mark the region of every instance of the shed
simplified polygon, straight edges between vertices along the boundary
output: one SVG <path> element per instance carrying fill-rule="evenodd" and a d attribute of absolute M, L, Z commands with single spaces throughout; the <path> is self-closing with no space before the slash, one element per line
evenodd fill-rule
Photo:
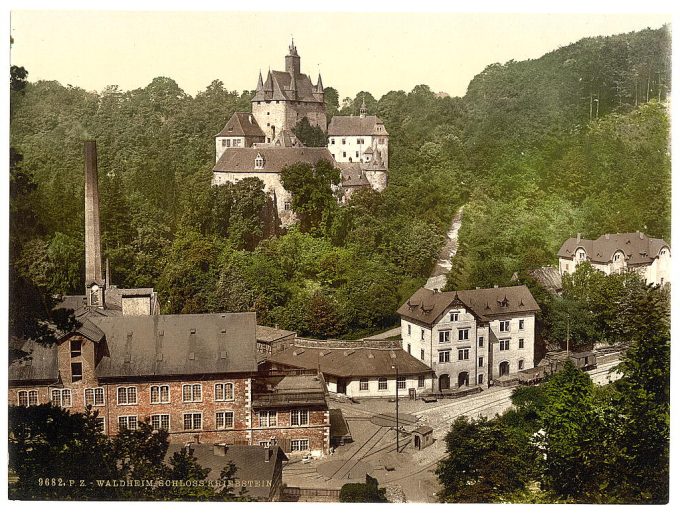
<path fill-rule="evenodd" d="M 416 428 L 412 431 L 412 442 L 415 449 L 419 450 L 424 448 L 434 443 L 433 431 L 432 427 L 423 425 Z"/>

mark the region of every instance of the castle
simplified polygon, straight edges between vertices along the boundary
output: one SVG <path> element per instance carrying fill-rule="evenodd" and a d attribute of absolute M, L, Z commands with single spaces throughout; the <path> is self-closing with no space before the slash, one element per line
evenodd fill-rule
<path fill-rule="evenodd" d="M 283 168 L 299 162 L 314 164 L 320 160 L 327 160 L 341 170 L 341 185 L 335 190 L 339 201 L 346 202 L 356 190 L 368 187 L 380 192 L 387 186 L 388 166 L 388 133 L 378 116 L 369 116 L 363 104 L 360 116 L 336 116 L 327 124 L 323 84 L 320 73 L 315 85 L 308 75 L 301 73 L 300 57 L 292 40 L 285 61 L 285 71 L 269 71 L 265 80 L 259 75 L 255 94 L 251 102 L 251 113 L 235 112 L 215 138 L 215 162 L 212 185 L 237 182 L 248 177 L 256 177 L 262 180 L 277 209 L 278 214 L 284 226 L 295 221 L 295 216 L 291 209 L 291 195 L 282 187 L 279 174 Z M 293 129 L 304 118 L 327 134 L 328 147 L 305 147 L 294 134 Z"/>

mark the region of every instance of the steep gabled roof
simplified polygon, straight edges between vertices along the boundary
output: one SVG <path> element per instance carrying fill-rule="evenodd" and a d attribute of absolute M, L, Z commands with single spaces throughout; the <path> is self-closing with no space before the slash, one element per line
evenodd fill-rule
<path fill-rule="evenodd" d="M 328 137 L 347 136 L 389 136 L 389 133 L 384 129 L 384 125 L 381 119 L 374 115 L 364 116 L 366 117 L 356 116 L 343 116 L 336 115 L 332 119 L 328 127 Z M 379 131 L 376 127 L 382 126 L 383 130 Z"/>
<path fill-rule="evenodd" d="M 255 118 L 251 113 L 241 112 L 235 112 L 231 117 L 222 130 L 214 137 L 264 137 L 264 133 L 259 126 Z"/>
<path fill-rule="evenodd" d="M 300 162 L 314 165 L 320 160 L 327 160 L 334 165 L 334 159 L 326 147 L 258 147 L 256 148 L 232 148 L 225 151 L 213 168 L 213 172 L 247 172 L 258 173 L 262 172 L 279 173 L 285 167 Z M 255 160 L 258 154 L 264 158 L 264 166 L 260 169 L 255 169 Z"/>
<path fill-rule="evenodd" d="M 571 237 L 565 241 L 558 252 L 558 257 L 569 259 L 573 259 L 578 248 L 583 248 L 589 260 L 598 263 L 609 263 L 616 251 L 622 251 L 626 256 L 626 262 L 630 265 L 643 265 L 652 263 L 655 258 L 659 256 L 661 249 L 665 247 L 670 248 L 668 244 L 662 239 L 652 238 L 641 232 L 629 233 L 605 234 L 594 240 Z"/>
<path fill-rule="evenodd" d="M 422 287 L 414 294 L 399 308 L 398 313 L 401 317 L 431 326 L 436 323 L 449 308 L 457 305 L 467 307 L 480 321 L 489 321 L 510 314 L 538 312 L 540 308 L 526 286 L 516 286 L 445 292 L 437 292 Z"/>

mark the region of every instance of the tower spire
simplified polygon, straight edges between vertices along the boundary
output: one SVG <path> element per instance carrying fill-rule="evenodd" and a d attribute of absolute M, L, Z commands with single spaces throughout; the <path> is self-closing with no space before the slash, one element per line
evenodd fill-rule
<path fill-rule="evenodd" d="M 364 119 L 367 114 L 367 110 L 365 102 L 365 93 L 362 97 L 362 104 L 360 108 L 360 117 Z"/>

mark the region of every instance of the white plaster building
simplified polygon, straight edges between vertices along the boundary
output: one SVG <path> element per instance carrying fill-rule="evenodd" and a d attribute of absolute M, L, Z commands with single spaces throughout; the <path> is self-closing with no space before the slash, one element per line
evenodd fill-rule
<path fill-rule="evenodd" d="M 451 292 L 442 292 L 421 288 L 406 301 L 398 311 L 401 318 L 401 332 L 403 349 L 435 371 L 437 378 L 436 388 L 442 391 L 464 386 L 488 386 L 494 379 L 515 374 L 520 371 L 534 366 L 535 315 L 539 307 L 526 286 L 507 287 Z"/>
<path fill-rule="evenodd" d="M 323 373 L 329 392 L 345 395 L 354 398 L 394 397 L 398 389 L 400 396 L 417 395 L 426 395 L 432 392 L 434 375 L 430 367 L 406 353 L 393 341 L 319 341 L 298 338 L 293 346 L 267 357 L 266 361 L 269 367 L 276 370 L 299 369 L 313 369 Z"/>
<path fill-rule="evenodd" d="M 570 238 L 565 241 L 558 253 L 560 274 L 571 273 L 575 271 L 578 264 L 585 262 L 608 275 L 614 273 L 628 271 L 635 271 L 649 283 L 659 285 L 670 283 L 671 275 L 671 261 L 670 246 L 662 239 L 652 238 L 641 232 L 629 233 L 605 234 L 594 240 L 582 239 L 579 233 L 576 238 Z"/>
<path fill-rule="evenodd" d="M 360 110 L 360 116 L 334 116 L 328 127 L 328 146 L 329 150 L 342 169 L 345 170 L 344 164 L 360 164 L 362 172 L 371 187 L 377 191 L 382 191 L 387 185 L 389 158 L 388 152 L 389 144 L 389 135 L 381 119 L 373 115 L 368 115 L 364 102 Z"/>
<path fill-rule="evenodd" d="M 294 221 L 294 214 L 291 210 L 291 194 L 285 190 L 281 182 L 280 173 L 283 168 L 301 162 L 315 166 L 318 161 L 323 160 L 333 163 L 332 157 L 326 148 L 290 147 L 256 147 L 254 148 L 232 148 L 224 151 L 213 169 L 212 185 L 219 185 L 228 182 L 234 183 L 249 177 L 257 177 L 263 181 L 265 193 L 271 196 L 284 226 Z"/>
<path fill-rule="evenodd" d="M 216 162 L 217 162 L 226 149 L 233 148 L 240 148 L 251 147 L 257 143 L 264 143 L 265 136 L 252 113 L 239 112 L 235 112 L 220 132 L 215 136 Z"/>

